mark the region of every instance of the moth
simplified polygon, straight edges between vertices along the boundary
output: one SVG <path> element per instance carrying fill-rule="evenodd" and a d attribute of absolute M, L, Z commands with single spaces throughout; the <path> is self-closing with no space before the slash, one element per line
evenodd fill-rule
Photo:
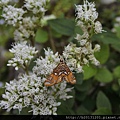
<path fill-rule="evenodd" d="M 76 83 L 76 80 L 72 72 L 67 65 L 62 59 L 60 59 L 60 63 L 54 68 L 52 73 L 48 76 L 47 80 L 45 80 L 44 85 L 47 86 L 51 86 L 60 82 L 63 80 L 65 80 L 69 83 L 74 84 Z"/>

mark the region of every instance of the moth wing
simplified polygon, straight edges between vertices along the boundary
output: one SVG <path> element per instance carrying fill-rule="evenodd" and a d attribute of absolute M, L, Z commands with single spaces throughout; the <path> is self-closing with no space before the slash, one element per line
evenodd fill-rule
<path fill-rule="evenodd" d="M 72 72 L 69 73 L 69 74 L 65 76 L 65 79 L 66 81 L 72 83 L 70 84 L 75 84 L 76 82 L 76 80 Z"/>
<path fill-rule="evenodd" d="M 52 73 L 47 79 L 46 81 L 45 79 L 44 85 L 47 86 L 51 86 L 55 84 L 56 84 L 57 80 L 58 80 L 58 76 L 57 76 Z"/>
<path fill-rule="evenodd" d="M 61 82 L 63 79 L 65 75 L 63 74 L 61 74 L 58 78 L 57 83 Z"/>

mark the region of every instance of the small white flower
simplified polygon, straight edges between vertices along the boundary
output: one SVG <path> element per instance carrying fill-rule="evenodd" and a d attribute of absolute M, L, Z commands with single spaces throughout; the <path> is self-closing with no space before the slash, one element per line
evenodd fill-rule
<path fill-rule="evenodd" d="M 86 39 L 82 39 L 81 41 L 80 39 L 80 45 L 83 46 L 86 44 L 87 40 Z"/>
<path fill-rule="evenodd" d="M 19 111 L 19 113 L 22 109 L 22 104 L 20 103 L 16 104 L 13 106 L 13 109 L 18 109 Z"/>
<path fill-rule="evenodd" d="M 94 52 L 100 51 L 100 45 L 98 44 L 96 44 L 94 50 Z"/>
<path fill-rule="evenodd" d="M 102 31 L 102 26 L 100 22 L 98 21 L 96 21 L 95 24 L 95 33 L 97 34 L 98 33 L 102 33 L 103 29 Z"/>
<path fill-rule="evenodd" d="M 30 104 L 31 98 L 25 97 L 24 98 L 24 104 L 25 106 L 29 106 Z"/>
<path fill-rule="evenodd" d="M 84 64 L 88 64 L 89 62 L 89 60 L 85 58 L 83 58 L 83 62 Z"/>
<path fill-rule="evenodd" d="M 97 66 L 100 65 L 100 62 L 96 59 L 94 55 L 90 55 L 88 56 L 90 60 L 93 64 Z"/>

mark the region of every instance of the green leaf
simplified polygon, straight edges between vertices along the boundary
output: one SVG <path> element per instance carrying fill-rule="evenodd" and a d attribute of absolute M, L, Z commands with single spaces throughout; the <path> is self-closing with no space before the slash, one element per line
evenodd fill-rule
<path fill-rule="evenodd" d="M 117 33 L 117 37 L 120 38 L 120 26 L 116 26 L 115 28 Z"/>
<path fill-rule="evenodd" d="M 108 60 L 109 56 L 109 45 L 103 44 L 102 43 L 100 51 L 95 53 L 95 56 L 98 61 L 102 64 L 103 64 Z"/>
<path fill-rule="evenodd" d="M 86 80 L 92 77 L 96 74 L 97 70 L 94 66 L 91 65 L 87 66 L 87 65 L 83 67 L 84 72 L 83 75 L 84 73 L 84 78 L 82 79 Z"/>
<path fill-rule="evenodd" d="M 67 99 L 67 103 L 66 101 L 62 102 L 62 103 L 59 107 L 58 105 L 58 110 L 57 111 L 58 115 L 71 115 L 75 114 L 73 110 L 72 112 L 72 110 L 70 102 L 69 103 Z M 71 99 L 72 99 L 72 98 L 71 97 Z M 69 100 L 70 100 L 70 99 L 69 98 Z"/>
<path fill-rule="evenodd" d="M 77 95 L 76 93 L 75 99 L 81 102 L 82 101 L 84 101 L 87 95 L 87 92 L 77 92 L 76 90 Z"/>
<path fill-rule="evenodd" d="M 113 73 L 114 76 L 118 78 L 120 78 L 120 66 L 116 66 L 118 67 L 114 68 Z"/>
<path fill-rule="evenodd" d="M 120 79 L 118 79 L 118 83 L 120 87 Z"/>
<path fill-rule="evenodd" d="M 71 115 L 72 113 L 71 114 L 71 109 L 67 108 L 69 107 L 65 105 L 61 105 L 59 106 L 58 107 L 57 114 L 60 115 Z"/>
<path fill-rule="evenodd" d="M 99 82 L 108 83 L 112 81 L 113 79 L 112 73 L 107 69 L 105 68 L 102 68 L 98 69 L 98 70 L 95 76 L 95 79 L 99 81 Z"/>
<path fill-rule="evenodd" d="M 120 44 L 115 44 L 111 45 L 113 48 L 119 52 L 120 52 Z"/>
<path fill-rule="evenodd" d="M 105 94 L 101 91 L 99 91 L 97 97 L 97 101 L 96 102 L 98 110 L 100 108 L 106 108 L 110 110 L 111 110 L 111 104 L 109 100 Z"/>
<path fill-rule="evenodd" d="M 96 110 L 92 115 L 112 115 L 111 109 L 110 111 L 108 108 L 100 108 Z"/>
<path fill-rule="evenodd" d="M 119 89 L 119 85 L 117 83 L 113 83 L 112 86 L 113 91 L 118 91 Z"/>
<path fill-rule="evenodd" d="M 76 111 L 77 115 L 89 115 L 90 114 L 88 110 L 82 105 L 76 109 L 78 110 Z"/>
<path fill-rule="evenodd" d="M 41 29 L 38 29 L 36 33 L 35 40 L 37 42 L 41 43 L 45 43 L 48 39 L 48 33 L 45 31 Z"/>
<path fill-rule="evenodd" d="M 87 92 L 87 96 L 83 102 L 82 100 L 82 104 L 87 110 L 92 112 L 95 108 L 96 106 L 96 99 L 94 98 L 94 94 L 93 93 L 90 95 L 88 95 L 88 90 Z M 91 97 L 90 98 L 90 96 L 91 96 Z"/>
<path fill-rule="evenodd" d="M 97 40 L 103 42 L 105 44 L 111 44 L 114 49 L 120 51 L 120 39 L 116 36 L 117 35 L 108 30 L 107 32 L 104 32 L 101 34 L 94 35 L 92 38 L 93 40 Z"/>
<path fill-rule="evenodd" d="M 91 85 L 91 80 L 86 80 L 88 81 L 82 81 L 84 82 L 80 85 L 77 85 L 76 83 L 75 88 L 76 90 L 84 92 L 82 91 L 88 91 L 91 87 L 92 83 Z"/>
<path fill-rule="evenodd" d="M 83 34 L 83 33 L 82 29 L 78 26 L 75 26 L 75 33 L 82 34 Z"/>
<path fill-rule="evenodd" d="M 77 84 L 82 84 L 83 80 L 83 74 L 77 73 L 75 73 L 76 83 Z"/>
<path fill-rule="evenodd" d="M 91 38 L 94 40 L 102 41 L 104 44 L 120 44 L 120 41 L 118 37 L 112 32 L 108 30 L 107 31 L 102 33 L 103 34 L 96 34 Z"/>
<path fill-rule="evenodd" d="M 58 38 L 62 37 L 62 35 L 54 30 L 55 29 L 51 29 L 51 30 L 53 37 Z"/>
<path fill-rule="evenodd" d="M 59 18 L 60 19 L 49 20 L 48 23 L 52 29 L 53 29 L 59 33 L 63 35 L 67 35 L 70 36 L 74 34 L 75 24 L 76 23 L 72 20 L 71 19 Z"/>

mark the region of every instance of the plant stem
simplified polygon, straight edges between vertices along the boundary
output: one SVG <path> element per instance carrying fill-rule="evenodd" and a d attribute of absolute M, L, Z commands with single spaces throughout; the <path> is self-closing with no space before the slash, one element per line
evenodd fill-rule
<path fill-rule="evenodd" d="M 31 44 L 34 48 L 35 44 L 35 40 L 34 42 L 33 37 L 30 37 Z"/>

